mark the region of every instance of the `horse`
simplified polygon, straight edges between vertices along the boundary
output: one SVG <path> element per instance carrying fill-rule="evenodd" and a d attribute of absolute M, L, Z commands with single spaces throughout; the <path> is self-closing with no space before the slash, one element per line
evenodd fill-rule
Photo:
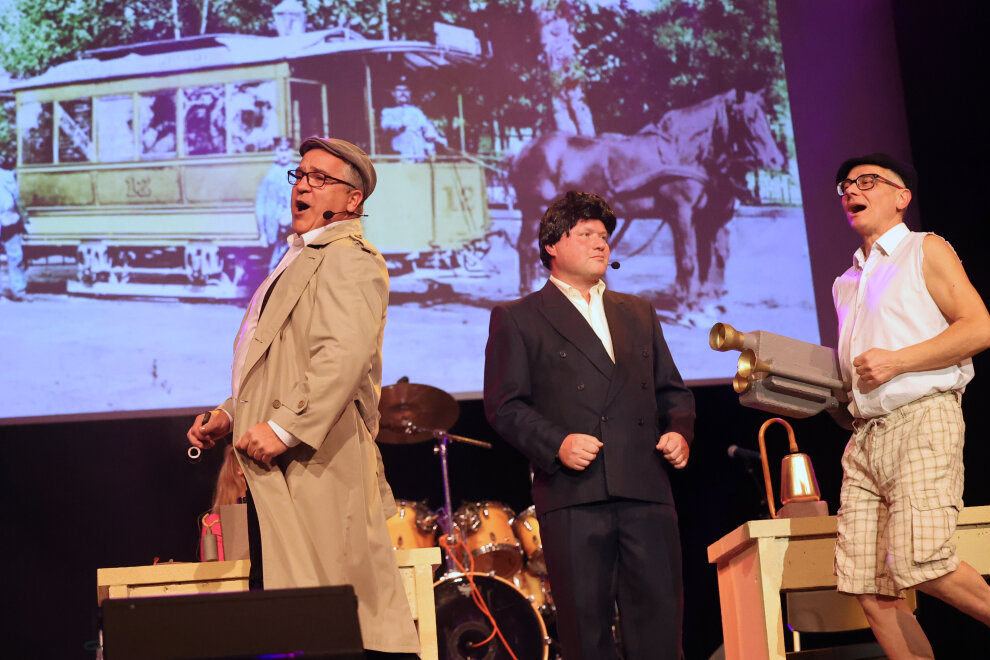
<path fill-rule="evenodd" d="M 668 111 L 658 122 L 643 127 L 636 135 L 604 134 L 593 138 L 554 132 L 530 140 L 510 163 L 509 175 L 523 216 L 517 246 L 519 254 L 521 296 L 530 292 L 538 274 L 538 220 L 551 201 L 569 189 L 595 192 L 608 200 L 617 217 L 627 222 L 612 239 L 614 245 L 633 218 L 661 218 L 671 225 L 676 263 L 675 298 L 683 309 L 696 309 L 724 293 L 724 268 L 727 257 L 727 223 L 731 220 L 738 199 L 747 197 L 745 173 L 758 168 L 781 171 L 787 161 L 773 138 L 761 93 L 730 90 L 691 106 Z"/>

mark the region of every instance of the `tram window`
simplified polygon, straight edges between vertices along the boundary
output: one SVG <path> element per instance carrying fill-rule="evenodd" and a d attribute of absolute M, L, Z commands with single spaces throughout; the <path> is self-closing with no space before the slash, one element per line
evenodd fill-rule
<path fill-rule="evenodd" d="M 187 154 L 195 155 L 224 153 L 226 139 L 224 89 L 223 85 L 215 85 L 184 89 L 185 125 L 185 145 Z"/>
<path fill-rule="evenodd" d="M 231 148 L 234 153 L 269 151 L 274 149 L 278 123 L 275 110 L 277 103 L 277 87 L 274 81 L 234 83 L 230 85 L 229 103 L 231 138 Z"/>
<path fill-rule="evenodd" d="M 294 137 L 299 141 L 311 135 L 324 135 L 326 131 L 324 123 L 323 103 L 320 84 L 304 81 L 293 81 L 291 85 L 291 104 L 292 112 L 291 116 L 293 124 L 296 128 Z"/>
<path fill-rule="evenodd" d="M 93 159 L 92 140 L 92 100 L 88 98 L 60 102 L 59 125 L 59 138 L 58 145 L 60 162 L 74 162 L 89 161 Z"/>
<path fill-rule="evenodd" d="M 21 136 L 22 152 L 21 158 L 23 163 L 51 163 L 53 159 L 53 106 L 51 102 L 26 102 L 20 105 L 17 114 L 18 130 Z"/>
<path fill-rule="evenodd" d="M 98 97 L 95 102 L 97 128 L 99 161 L 104 162 L 117 162 L 131 160 L 134 155 L 133 116 L 133 98 L 129 95 Z"/>
<path fill-rule="evenodd" d="M 146 159 L 169 158 L 176 156 L 176 90 L 172 89 L 139 94 L 139 118 L 140 124 L 141 158 Z"/>

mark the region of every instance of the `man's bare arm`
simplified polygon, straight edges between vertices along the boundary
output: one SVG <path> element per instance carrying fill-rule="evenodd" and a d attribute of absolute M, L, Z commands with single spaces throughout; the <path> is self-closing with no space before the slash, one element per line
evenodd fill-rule
<path fill-rule="evenodd" d="M 863 384 L 875 387 L 902 373 L 935 370 L 951 366 L 990 347 L 990 315 L 981 297 L 969 280 L 960 261 L 951 247 L 942 238 L 928 234 L 923 243 L 924 256 L 923 271 L 929 293 L 949 324 L 948 328 L 931 339 L 894 351 L 873 348 L 856 357 L 853 364 Z"/>

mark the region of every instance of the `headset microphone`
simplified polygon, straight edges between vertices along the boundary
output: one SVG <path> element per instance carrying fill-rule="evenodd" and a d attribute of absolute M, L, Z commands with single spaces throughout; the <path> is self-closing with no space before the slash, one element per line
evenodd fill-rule
<path fill-rule="evenodd" d="M 613 269 L 619 269 L 621 264 L 617 261 L 613 261 L 608 265 Z"/>
<path fill-rule="evenodd" d="M 323 219 L 328 221 L 332 219 L 335 215 L 342 214 L 348 214 L 348 211 L 339 211 L 335 212 L 327 210 L 322 215 Z M 367 214 L 350 214 L 356 217 L 367 217 Z"/>

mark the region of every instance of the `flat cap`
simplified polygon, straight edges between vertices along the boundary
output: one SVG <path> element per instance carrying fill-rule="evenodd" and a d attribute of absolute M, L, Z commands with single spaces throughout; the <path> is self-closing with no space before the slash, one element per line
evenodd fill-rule
<path fill-rule="evenodd" d="M 301 156 L 311 149 L 317 148 L 322 149 L 343 160 L 353 165 L 360 175 L 362 180 L 359 188 L 363 194 L 363 200 L 367 200 L 375 189 L 377 178 L 375 169 L 366 152 L 359 147 L 347 141 L 336 138 L 326 138 L 310 136 L 300 146 L 299 152 Z"/>
<path fill-rule="evenodd" d="M 880 152 L 876 152 L 867 155 L 848 159 L 841 164 L 836 174 L 836 184 L 845 180 L 852 169 L 860 165 L 875 165 L 893 171 L 902 179 L 906 188 L 915 193 L 917 185 L 917 174 L 912 167 L 899 161 L 888 154 Z"/>

